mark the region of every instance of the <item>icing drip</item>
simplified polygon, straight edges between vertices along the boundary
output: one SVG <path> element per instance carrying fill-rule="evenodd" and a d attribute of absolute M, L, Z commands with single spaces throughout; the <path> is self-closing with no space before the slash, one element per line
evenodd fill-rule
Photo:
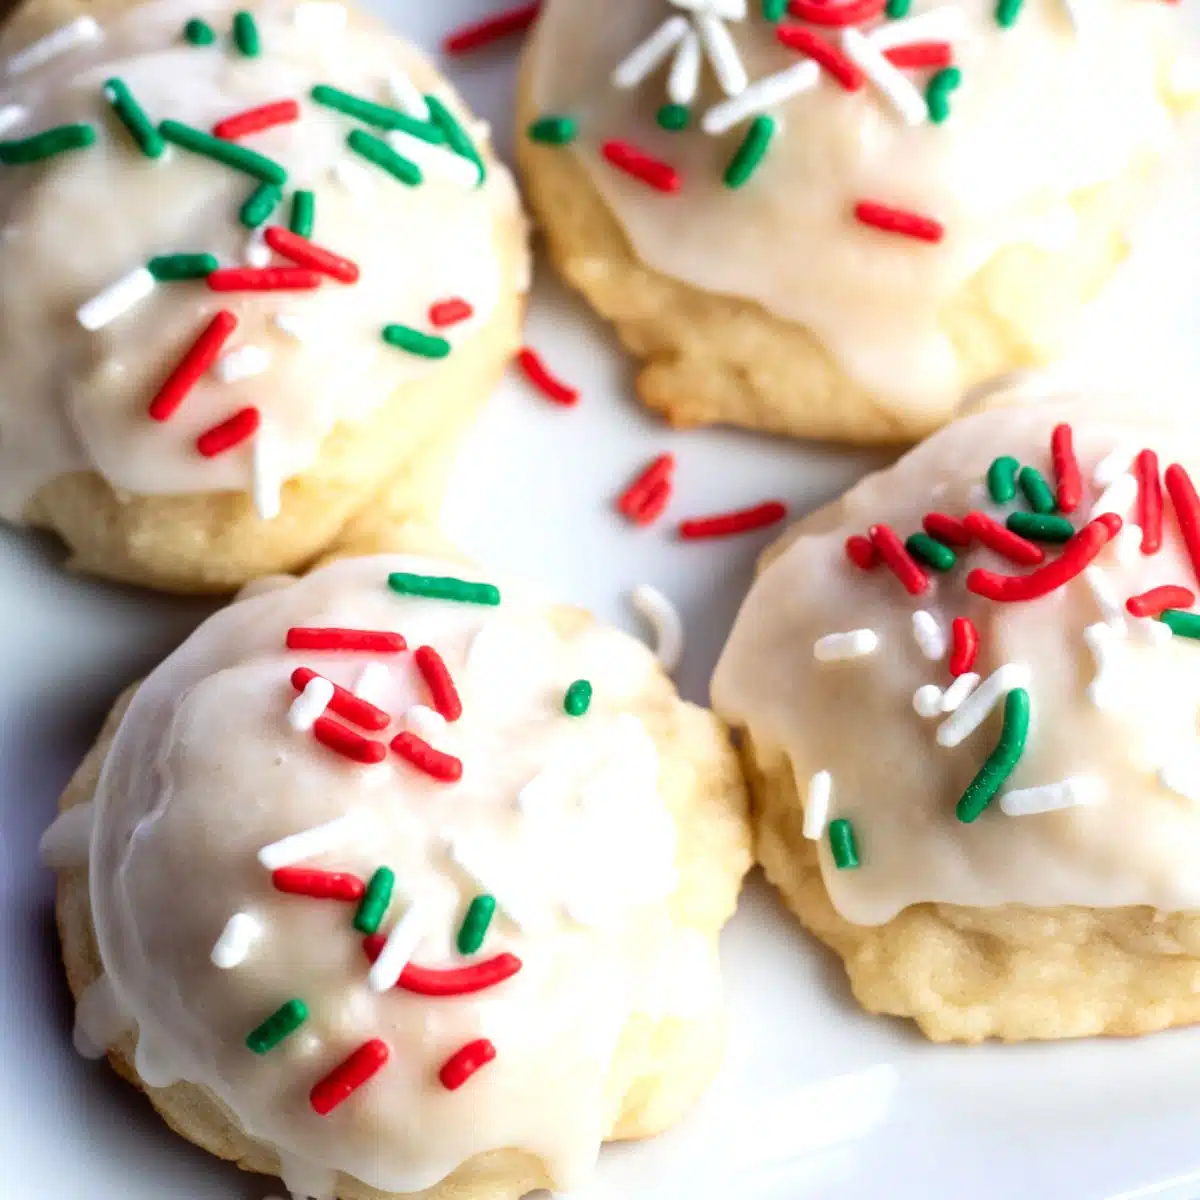
<path fill-rule="evenodd" d="M 57 870 L 85 865 L 88 860 L 90 843 L 95 821 L 94 803 L 86 802 L 60 813 L 44 833 L 39 844 L 39 851 L 43 864 L 48 868 Z"/>
<path fill-rule="evenodd" d="M 280 1154 L 280 1178 L 293 1200 L 335 1200 L 336 1172 L 292 1154 Z"/>
<path fill-rule="evenodd" d="M 103 1057 L 122 1035 L 133 1027 L 133 1018 L 116 992 L 109 976 L 103 972 L 81 993 L 76 1008 L 73 1041 L 76 1051 L 85 1058 L 96 1059 Z"/>

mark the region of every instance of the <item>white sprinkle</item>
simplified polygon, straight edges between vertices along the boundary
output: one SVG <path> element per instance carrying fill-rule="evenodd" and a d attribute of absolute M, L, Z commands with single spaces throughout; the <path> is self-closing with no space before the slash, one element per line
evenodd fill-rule
<path fill-rule="evenodd" d="M 272 424 L 264 419 L 252 440 L 252 477 L 251 492 L 253 505 L 259 518 L 264 521 L 273 520 L 279 516 L 281 509 L 281 492 L 283 481 L 279 460 L 278 439 Z"/>
<path fill-rule="evenodd" d="M 289 836 L 261 848 L 257 856 L 261 865 L 270 870 L 282 868 L 340 847 L 357 833 L 359 822 L 358 814 L 352 811 L 319 825 Z"/>
<path fill-rule="evenodd" d="M 636 47 L 615 69 L 612 76 L 612 84 L 619 89 L 626 90 L 637 86 L 664 61 L 675 45 L 683 39 L 689 31 L 688 19 L 678 14 L 667 19 L 645 40 Z"/>
<path fill-rule="evenodd" d="M 832 791 L 832 777 L 829 771 L 824 770 L 816 773 L 810 778 L 804 812 L 802 832 L 806 839 L 815 841 L 820 840 L 824 833 L 827 823 Z"/>
<path fill-rule="evenodd" d="M 817 661 L 828 662 L 854 659 L 872 654 L 879 646 L 879 637 L 872 629 L 858 629 L 852 631 L 832 633 L 817 639 L 813 646 L 813 655 Z"/>
<path fill-rule="evenodd" d="M 953 748 L 974 732 L 1001 699 L 1009 692 L 1018 688 L 1028 688 L 1032 674 L 1030 667 L 1024 663 L 1007 663 L 996 669 L 957 709 L 937 730 L 937 741 L 942 747 Z"/>
<path fill-rule="evenodd" d="M 282 310 L 273 316 L 274 325 L 288 336 L 301 343 L 307 343 L 312 341 L 314 329 L 300 314 L 290 310 Z"/>
<path fill-rule="evenodd" d="M 99 1059 L 127 1031 L 134 1027 L 133 1017 L 117 994 L 110 977 L 102 972 L 81 994 L 76 1005 L 72 1044 L 81 1056 L 88 1059 Z"/>
<path fill-rule="evenodd" d="M 410 961 L 426 931 L 429 921 L 428 905 L 419 898 L 409 906 L 402 918 L 393 926 L 377 958 L 368 972 L 368 986 L 373 992 L 381 993 L 389 990 L 395 986 L 404 968 Z"/>
<path fill-rule="evenodd" d="M 1115 587 L 1107 573 L 1101 568 L 1094 565 L 1086 568 L 1083 574 L 1105 622 L 1124 633 L 1126 629 L 1125 611 Z"/>
<path fill-rule="evenodd" d="M 250 344 L 242 346 L 228 352 L 221 356 L 214 365 L 213 372 L 222 383 L 230 384 L 261 375 L 270 367 L 272 355 L 268 349 Z"/>
<path fill-rule="evenodd" d="M 259 922 L 247 913 L 239 912 L 230 917 L 213 947 L 210 956 L 211 962 L 220 969 L 225 970 L 231 969 L 241 964 L 245 959 L 253 943 L 260 935 L 262 931 Z"/>
<path fill-rule="evenodd" d="M 981 679 L 980 675 L 975 672 L 965 672 L 955 678 L 951 684 L 942 695 L 941 710 L 945 713 L 954 713 L 972 692 Z"/>
<path fill-rule="evenodd" d="M 1083 630 L 1084 640 L 1092 654 L 1097 669 L 1095 678 L 1089 683 L 1087 690 L 1089 699 L 1096 708 L 1104 711 L 1114 709 L 1117 689 L 1113 676 L 1117 674 L 1117 663 L 1121 656 L 1118 652 L 1126 643 L 1126 628 L 1124 624 L 1119 627 L 1103 622 L 1090 625 Z"/>
<path fill-rule="evenodd" d="M 1136 478 L 1130 474 L 1122 474 L 1109 484 L 1092 507 L 1088 515 L 1089 522 L 1104 513 L 1114 513 L 1123 519 L 1127 517 L 1132 506 L 1137 499 L 1138 485 Z"/>
<path fill-rule="evenodd" d="M 0 135 L 6 134 L 18 124 L 25 120 L 28 115 L 28 109 L 18 105 L 7 105 L 0 108 Z"/>
<path fill-rule="evenodd" d="M 669 674 L 675 671 L 681 660 L 684 648 L 684 633 L 682 621 L 677 609 L 662 592 L 647 583 L 634 588 L 630 596 L 631 605 L 638 614 L 650 624 L 654 634 L 654 651 L 665 671 Z"/>
<path fill-rule="evenodd" d="M 434 145 L 403 131 L 388 132 L 386 139 L 389 145 L 422 168 L 439 175 L 453 183 L 468 188 L 474 188 L 479 178 L 477 166 L 469 160 L 440 146 Z"/>
<path fill-rule="evenodd" d="M 702 58 L 698 35 L 693 31 L 689 31 L 679 46 L 668 77 L 667 88 L 668 97 L 674 104 L 687 105 L 693 104 L 698 91 Z"/>
<path fill-rule="evenodd" d="M 93 802 L 85 802 L 61 812 L 44 832 L 39 843 L 39 853 L 43 865 L 53 870 L 83 866 L 89 861 L 91 837 L 95 822 L 95 808 Z"/>
<path fill-rule="evenodd" d="M 820 80 L 820 68 L 816 62 L 807 59 L 780 72 L 761 78 L 750 85 L 738 96 L 720 103 L 706 111 L 701 121 L 701 128 L 704 133 L 715 136 L 721 135 L 746 118 L 757 115 L 817 86 Z"/>
<path fill-rule="evenodd" d="M 1185 755 L 1161 766 L 1157 773 L 1159 783 L 1164 787 L 1193 802 L 1200 803 L 1200 760 L 1194 753 Z"/>
<path fill-rule="evenodd" d="M 1139 449 L 1128 444 L 1120 444 L 1097 464 L 1092 473 L 1092 481 L 1095 486 L 1102 489 L 1108 487 L 1120 476 L 1130 472 Z"/>
<path fill-rule="evenodd" d="M 348 192 L 357 195 L 367 195 L 374 187 L 375 179 L 366 167 L 351 159 L 344 158 L 337 160 L 332 169 L 332 174 L 335 181 Z"/>
<path fill-rule="evenodd" d="M 292 15 L 294 25 L 304 32 L 322 36 L 343 33 L 347 23 L 347 14 L 344 5 L 330 0 L 307 0 L 296 5 Z"/>
<path fill-rule="evenodd" d="M 395 106 L 408 115 L 422 121 L 429 121 L 430 111 L 423 95 L 404 70 L 397 68 L 391 71 L 387 78 L 388 91 Z"/>
<path fill-rule="evenodd" d="M 382 707 L 380 702 L 389 686 L 391 677 L 387 666 L 380 662 L 369 662 L 363 668 L 353 688 L 354 695 L 376 705 Z"/>
<path fill-rule="evenodd" d="M 455 837 L 448 840 L 448 850 L 452 861 L 472 879 L 480 889 L 494 896 L 498 906 L 520 929 L 527 930 L 537 927 L 540 923 L 532 911 L 526 909 L 517 897 L 517 888 L 503 861 L 491 856 L 476 841 L 468 842 L 464 837 Z"/>
<path fill-rule="evenodd" d="M 1132 568 L 1141 561 L 1141 544 L 1143 532 L 1140 526 L 1126 521 L 1112 541 L 1113 553 L 1119 566 L 1126 568 Z"/>
<path fill-rule="evenodd" d="M 931 719 L 937 716 L 942 712 L 943 694 L 942 689 L 935 684 L 927 684 L 921 686 L 914 692 L 912 701 L 914 710 L 923 718 Z"/>
<path fill-rule="evenodd" d="M 853 27 L 847 27 L 842 30 L 841 38 L 843 50 L 854 61 L 892 105 L 908 125 L 915 126 L 925 123 L 928 118 L 928 105 L 922 94 L 899 69 L 893 66 L 874 43 Z"/>
<path fill-rule="evenodd" d="M 446 734 L 448 722 L 440 713 L 427 706 L 418 704 L 410 707 L 404 714 L 405 728 L 432 745 L 439 743 Z"/>
<path fill-rule="evenodd" d="M 103 35 L 99 25 L 92 16 L 81 16 L 61 27 L 12 56 L 7 62 L 6 73 L 11 78 L 41 65 L 55 57 L 86 44 L 101 40 Z"/>
<path fill-rule="evenodd" d="M 310 679 L 303 690 L 290 706 L 287 716 L 288 723 L 292 729 L 298 732 L 308 732 L 324 713 L 334 694 L 334 685 L 328 680 L 318 675 Z"/>
<path fill-rule="evenodd" d="M 1055 783 L 1007 792 L 1000 797 L 1000 808 L 1006 815 L 1016 817 L 1044 813 L 1072 807 L 1093 805 L 1102 801 L 1106 790 L 1104 780 L 1095 777 L 1071 777 Z"/>
<path fill-rule="evenodd" d="M 945 655 L 947 648 L 947 638 L 944 630 L 932 613 L 925 610 L 916 610 L 912 616 L 912 628 L 914 639 L 926 658 L 933 661 L 941 660 Z"/>
<path fill-rule="evenodd" d="M 107 287 L 81 306 L 76 313 L 78 322 L 85 330 L 93 331 L 99 330 L 137 306 L 155 290 L 156 282 L 150 271 L 144 266 L 139 266 Z"/>
<path fill-rule="evenodd" d="M 886 22 L 871 32 L 870 38 L 871 44 L 880 51 L 911 43 L 927 41 L 959 41 L 967 35 L 968 30 L 964 12 L 958 7 L 945 6 L 912 17 Z"/>
<path fill-rule="evenodd" d="M 270 264 L 272 257 L 272 251 L 265 241 L 263 228 L 257 228 L 250 233 L 243 250 L 243 260 L 246 265 L 256 268 L 263 268 Z"/>
<path fill-rule="evenodd" d="M 695 26 L 704 50 L 722 91 L 728 96 L 737 96 L 745 90 L 749 82 L 746 70 L 736 46 L 725 24 L 718 18 L 710 14 L 702 13 L 695 16 Z"/>
<path fill-rule="evenodd" d="M 743 21 L 747 15 L 747 0 L 669 0 L 673 7 L 699 13 L 709 13 L 720 18 L 735 21 Z"/>

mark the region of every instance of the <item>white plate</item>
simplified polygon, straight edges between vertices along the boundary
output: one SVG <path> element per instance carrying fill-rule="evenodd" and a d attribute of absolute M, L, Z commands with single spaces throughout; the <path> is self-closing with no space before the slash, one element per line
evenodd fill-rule
<path fill-rule="evenodd" d="M 852 1003 L 838 964 L 801 934 L 760 880 L 753 881 L 724 941 L 734 1026 L 728 1061 L 716 1085 L 689 1120 L 657 1142 L 606 1150 L 593 1183 L 572 1200 L 807 1200 L 834 1197 L 850 1200 L 1110 1200 L 1138 1196 L 1191 1200 L 1200 1195 L 1200 1029 L 1138 1040 L 979 1048 L 933 1047 L 899 1021 L 867 1017 Z M 279 1187 L 226 1166 L 173 1136 L 137 1095 L 103 1066 L 80 1061 L 70 1048 L 70 1006 L 53 936 L 50 875 L 37 865 L 36 844 L 63 786 L 119 688 L 153 665 L 208 608 L 69 578 L 45 541 L 3 530 L 0 546 L 0 1197 L 27 1200 L 256 1200 Z M 528 336 L 558 371 L 585 390 L 578 410 L 555 409 L 512 379 L 493 402 L 465 449 L 448 508 L 447 526 L 468 552 L 500 569 L 517 571 L 633 630 L 626 592 L 639 581 L 655 582 L 681 606 L 689 637 L 680 679 L 685 694 L 703 700 L 708 673 L 769 533 L 721 543 L 680 545 L 669 536 L 673 521 L 636 533 L 612 515 L 611 498 L 650 456 L 669 447 L 681 461 L 671 519 L 780 496 L 801 513 L 836 495 L 881 458 L 724 432 L 671 433 L 632 403 L 630 366 L 606 332 L 554 283 L 540 279 Z M 1193 162 L 1166 208 L 1192 222 L 1156 217 L 1125 282 L 1161 287 L 1159 305 L 1134 304 L 1130 287 L 1116 290 L 1093 325 L 1094 369 L 1108 379 L 1152 373 L 1155 390 L 1200 379 L 1200 286 L 1190 265 L 1200 260 L 1199 167 Z M 509 147 L 514 45 L 455 66 L 453 74 Z M 489 7 L 489 0 L 379 0 L 396 25 L 424 43 Z M 1112 349 L 1132 344 L 1142 357 L 1125 361 Z"/>

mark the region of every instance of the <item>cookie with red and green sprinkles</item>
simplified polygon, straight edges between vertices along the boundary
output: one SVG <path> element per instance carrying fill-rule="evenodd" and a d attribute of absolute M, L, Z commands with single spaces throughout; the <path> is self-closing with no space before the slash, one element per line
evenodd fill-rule
<path fill-rule="evenodd" d="M 420 515 L 439 505 L 444 461 L 515 350 L 528 273 L 525 225 L 510 177 L 492 155 L 486 131 L 423 55 L 355 10 L 332 0 L 290 0 L 189 12 L 164 2 L 72 14 L 59 8 L 52 26 L 35 0 L 3 26 L 0 56 L 0 359 L 6 367 L 0 414 L 0 518 L 58 532 L 78 567 L 110 577 L 177 591 L 228 591 L 252 578 L 309 563 L 396 478 L 389 502 Z"/>
<path fill-rule="evenodd" d="M 1056 354 L 1074 317 L 1117 267 L 1144 168 L 1170 143 L 1177 116 L 1194 98 L 1180 72 L 1179 7 L 1159 0 L 999 2 L 995 0 L 648 0 L 546 0 L 525 52 L 519 97 L 519 159 L 553 261 L 643 360 L 637 387 L 644 401 L 677 425 L 727 423 L 798 436 L 868 443 L 913 442 L 952 418 L 965 390 Z"/>
<path fill-rule="evenodd" d="M 1200 766 L 1195 753 L 1200 690 L 1200 441 L 1177 416 L 1148 417 L 1139 397 L 1089 397 L 987 411 L 951 424 L 889 468 L 869 476 L 832 507 L 803 520 L 767 553 L 712 678 L 713 707 L 742 733 L 755 798 L 756 844 L 768 876 L 804 925 L 843 959 L 855 997 L 870 1011 L 910 1017 L 933 1040 L 1027 1039 L 1141 1033 L 1200 1020 L 1196 857 L 1200 852 Z"/>

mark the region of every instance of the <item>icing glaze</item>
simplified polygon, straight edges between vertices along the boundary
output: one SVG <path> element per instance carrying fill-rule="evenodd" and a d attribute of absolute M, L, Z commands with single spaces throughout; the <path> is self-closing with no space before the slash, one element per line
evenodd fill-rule
<path fill-rule="evenodd" d="M 1171 135 L 1166 80 L 1177 7 L 1143 0 L 1094 0 L 1084 33 L 1074 33 L 1061 0 L 1027 2 L 1012 29 L 997 26 L 994 0 L 916 0 L 907 20 L 868 22 L 867 39 L 881 47 L 948 38 L 962 76 L 945 121 L 910 123 L 873 81 L 847 92 L 806 58 L 781 45 L 756 4 L 724 26 L 753 82 L 729 100 L 706 64 L 687 131 L 669 133 L 654 122 L 674 73 L 662 64 L 632 88 L 613 86 L 614 68 L 673 14 L 686 30 L 692 5 L 626 0 L 595 6 L 574 0 L 547 0 L 537 32 L 527 80 L 534 112 L 569 114 L 579 120 L 579 136 L 569 147 L 619 223 L 638 258 L 653 270 L 710 293 L 738 297 L 809 329 L 848 373 L 886 404 L 935 417 L 950 413 L 961 392 L 955 355 L 938 322 L 947 303 L 1002 247 L 1025 244 L 1069 248 L 1075 237 L 1070 197 L 1084 189 L 1134 175 Z M 722 137 L 701 132 L 728 104 L 754 109 L 745 98 L 782 72 L 795 72 L 799 82 L 766 110 L 783 123 L 755 176 L 735 192 L 721 178 L 746 131 L 745 117 L 717 120 Z M 683 180 L 679 195 L 661 195 L 605 163 L 599 149 L 610 138 L 627 139 L 676 168 Z M 882 234 L 855 223 L 851 208 L 864 198 L 930 216 L 946 231 L 937 245 Z M 906 71 L 897 77 L 919 108 L 930 71 Z M 1058 338 L 1031 318 L 1021 336 Z M 841 31 L 805 26 L 841 48 Z"/>
<path fill-rule="evenodd" d="M 44 833 L 39 843 L 39 852 L 44 865 L 55 870 L 85 865 L 88 859 L 95 816 L 94 804 L 85 802 L 60 814 Z"/>
<path fill-rule="evenodd" d="M 862 571 L 846 558 L 845 540 L 882 521 L 906 537 L 930 510 L 957 516 L 979 507 L 1000 520 L 1025 505 L 982 503 L 977 488 L 994 457 L 1008 454 L 1054 481 L 1049 435 L 1058 422 L 1070 421 L 1085 487 L 1072 522 L 1078 529 L 1142 446 L 1157 451 L 1161 468 L 1178 461 L 1197 477 L 1200 447 L 1184 427 L 1142 419 L 1136 425 L 1081 403 L 1059 402 L 1024 410 L 996 410 L 961 420 L 796 527 L 762 571 L 743 605 L 712 680 L 714 707 L 749 732 L 760 757 L 790 761 L 799 797 L 811 796 L 817 772 L 829 772 L 828 818 L 852 821 L 862 865 L 838 871 L 821 828 L 805 828 L 817 841 L 823 879 L 837 911 L 858 925 L 884 922 L 906 906 L 930 900 L 965 905 L 1150 905 L 1169 912 L 1200 907 L 1195 859 L 1200 850 L 1200 809 L 1189 795 L 1194 781 L 1200 646 L 1157 621 L 1130 616 L 1125 600 L 1164 584 L 1198 585 L 1168 499 L 1161 551 L 1143 555 L 1130 492 L 1117 504 L 1126 525 L 1081 575 L 1043 598 L 1006 604 L 966 589 L 968 572 L 979 567 L 1020 575 L 1031 572 L 978 545 L 959 550 L 959 563 L 919 596 L 909 596 L 885 566 Z M 1026 687 L 1033 711 L 1025 750 L 993 804 L 972 824 L 956 818 L 956 803 L 997 743 L 1006 692 Z M 980 636 L 972 671 L 951 682 L 947 659 L 931 662 L 914 636 L 913 615 L 924 611 L 948 637 L 955 618 L 969 618 Z M 868 628 L 879 642 L 873 655 L 849 661 L 818 662 L 813 646 L 832 632 Z M 1056 560 L 1061 548 L 1047 544 L 1047 562 Z"/>
<path fill-rule="evenodd" d="M 606 1083 L 618 1039 L 632 1014 L 714 1016 L 722 1003 L 715 946 L 671 921 L 666 902 L 676 887 L 675 825 L 658 791 L 659 751 L 637 712 L 662 679 L 650 650 L 615 630 L 558 616 L 505 582 L 499 607 L 396 595 L 386 586 L 390 571 L 442 576 L 456 568 L 426 559 L 384 556 L 340 561 L 295 582 L 242 599 L 212 618 L 140 686 L 116 734 L 98 785 L 89 878 L 97 940 L 106 975 L 138 1026 L 138 1063 L 156 1083 L 182 1078 L 212 1090 L 252 1137 L 278 1150 L 290 1189 L 327 1194 L 329 1172 L 343 1172 L 381 1190 L 404 1193 L 430 1186 L 476 1153 L 513 1146 L 540 1157 L 558 1187 L 570 1187 L 591 1164 L 617 1113 Z M 275 890 L 271 872 L 279 867 L 348 873 L 366 882 L 383 865 L 395 873 L 395 892 L 377 933 L 407 940 L 388 969 L 456 969 L 514 954 L 521 968 L 500 984 L 466 996 L 441 998 L 394 987 L 375 991 L 354 904 Z M 300 665 L 351 691 L 369 664 L 372 702 L 388 714 L 389 728 L 362 735 L 385 742 L 407 726 L 463 760 L 461 782 L 438 783 L 394 754 L 367 767 L 347 760 L 286 719 L 297 694 L 291 675 Z M 391 1049 L 384 1068 L 326 1117 L 309 1106 L 309 1089 L 356 1048 L 377 1037 Z M 285 633 L 296 626 L 401 632 L 410 649 L 391 655 L 285 650 Z M 450 723 L 436 713 L 412 652 L 424 645 L 439 651 L 463 701 L 463 715 Z M 251 1053 L 244 1041 L 250 1032 L 293 997 L 308 1006 L 305 1024 L 266 1054 Z M 496 1057 L 452 1093 L 439 1084 L 438 1069 L 459 1048 L 481 1037 L 493 1043 Z M 455 934 L 478 895 L 492 894 L 497 907 L 477 955 L 460 955 Z M 584 717 L 564 713 L 564 692 L 578 678 L 593 683 L 593 701 Z"/>
<path fill-rule="evenodd" d="M 215 46 L 192 47 L 182 37 L 184 22 L 197 13 L 225 31 L 233 14 L 221 5 L 160 0 L 104 24 L 102 35 L 0 84 L 0 112 L 15 112 L 3 135 L 14 140 L 66 122 L 91 122 L 97 144 L 37 165 L 0 167 L 0 357 L 6 369 L 0 393 L 0 515 L 17 521 L 39 485 L 71 470 L 97 470 L 118 490 L 142 495 L 249 489 L 253 478 L 260 515 L 275 516 L 279 484 L 311 467 L 334 424 L 368 418 L 399 386 L 437 369 L 438 363 L 383 343 L 380 331 L 393 322 L 444 336 L 454 350 L 468 344 L 487 323 L 500 298 L 517 288 L 520 218 L 515 190 L 506 169 L 490 162 L 483 187 L 454 173 L 465 162 L 439 147 L 424 147 L 424 183 L 410 188 L 352 154 L 345 139 L 361 123 L 310 100 L 312 87 L 323 82 L 381 103 L 390 103 L 389 79 L 440 95 L 470 128 L 468 116 L 420 54 L 361 17 L 332 32 L 301 18 L 307 6 L 271 1 L 255 9 L 263 53 L 243 58 L 220 36 Z M 143 157 L 113 115 L 102 88 L 118 76 L 154 121 L 170 118 L 206 131 L 223 118 L 281 99 L 300 101 L 300 120 L 242 138 L 239 142 L 285 166 L 289 183 L 269 223 L 287 226 L 294 189 L 315 192 L 314 241 L 362 268 L 353 286 L 327 278 L 316 291 L 214 294 L 200 281 L 161 283 L 122 316 L 89 333 L 76 317 L 78 309 L 158 254 L 211 253 L 225 266 L 271 262 L 271 250 L 237 218 L 257 180 L 172 145 L 157 161 Z M 240 322 L 217 361 L 167 422 L 147 419 L 149 401 L 213 314 L 224 307 Z M 197 436 L 251 404 L 261 411 L 262 427 L 252 443 L 206 459 L 195 450 Z M 473 316 L 435 332 L 429 306 L 453 296 L 468 300 Z M 338 182 L 340 170 L 358 169 L 353 188 Z"/>

